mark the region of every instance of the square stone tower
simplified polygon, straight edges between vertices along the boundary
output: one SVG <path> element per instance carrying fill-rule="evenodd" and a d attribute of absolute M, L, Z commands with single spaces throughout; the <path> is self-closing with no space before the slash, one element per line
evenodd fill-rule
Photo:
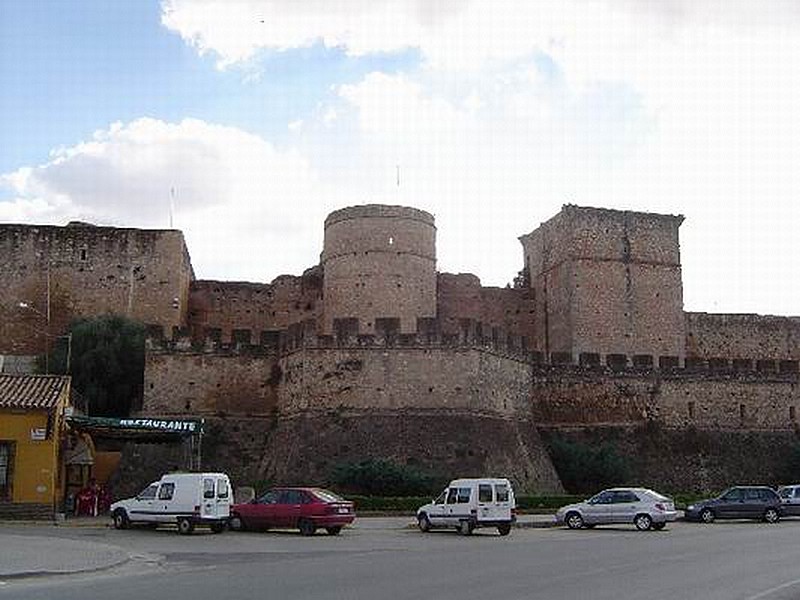
<path fill-rule="evenodd" d="M 19 355 L 42 354 L 55 337 L 65 332 L 73 319 L 110 313 L 125 315 L 144 323 L 161 325 L 169 336 L 173 327 L 186 326 L 189 290 L 194 274 L 183 234 L 179 231 L 106 227 L 73 222 L 65 226 L 0 224 L 0 354 Z M 20 303 L 29 304 L 31 309 L 21 308 Z"/>
<path fill-rule="evenodd" d="M 658 356 L 684 356 L 685 334 L 678 230 L 684 216 L 666 215 L 565 205 L 560 213 L 530 233 L 519 238 L 523 246 L 525 265 L 536 296 L 536 330 L 541 332 L 538 341 L 539 349 L 546 352 L 568 352 L 576 356 L 581 353 L 653 355 L 656 362 Z"/>

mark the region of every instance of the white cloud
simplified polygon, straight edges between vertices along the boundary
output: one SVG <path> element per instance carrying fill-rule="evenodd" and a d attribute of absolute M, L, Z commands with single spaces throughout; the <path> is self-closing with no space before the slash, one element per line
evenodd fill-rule
<path fill-rule="evenodd" d="M 307 162 L 294 151 L 279 151 L 261 138 L 235 128 L 219 126 L 190 118 L 175 124 L 144 117 L 127 124 L 118 123 L 95 133 L 91 140 L 55 151 L 49 163 L 3 175 L 0 181 L 14 193 L 15 200 L 0 203 L 0 220 L 61 224 L 74 219 L 120 226 L 168 228 L 170 220 L 170 193 L 174 189 L 175 205 L 174 226 L 184 230 L 198 275 L 208 278 L 268 280 L 282 272 L 297 273 L 316 262 L 321 245 L 319 226 L 328 209 L 323 192 Z"/>
<path fill-rule="evenodd" d="M 185 229 L 201 276 L 257 278 L 260 256 L 269 256 L 269 278 L 279 270 L 296 272 L 317 259 L 326 211 L 340 206 L 368 202 L 402 203 L 429 209 L 437 215 L 440 268 L 477 272 L 486 283 L 503 285 L 520 268 L 521 252 L 516 237 L 553 215 L 563 202 L 686 214 L 682 235 L 686 304 L 692 310 L 800 313 L 790 274 L 800 269 L 800 244 L 794 231 L 800 212 L 800 118 L 795 107 L 800 106 L 800 5 L 794 0 L 749 1 L 653 0 L 344 0 L 163 0 L 162 23 L 201 52 L 215 55 L 221 68 L 244 62 L 254 65 L 261 50 L 284 51 L 320 43 L 356 57 L 416 48 L 422 62 L 403 73 L 373 72 L 357 81 L 339 85 L 308 114 L 296 115 L 286 129 L 297 151 L 279 151 L 262 139 L 240 131 L 196 121 L 169 124 L 145 119 L 111 128 L 83 144 L 56 151 L 48 164 L 4 176 L 20 200 L 0 205 L 0 219 L 58 220 L 59 215 L 140 225 L 165 224 L 169 188 L 178 188 L 179 226 Z M 234 241 L 245 252 L 220 252 Z"/>
<path fill-rule="evenodd" d="M 785 63 L 800 60 L 800 53 L 789 40 L 783 47 L 786 56 L 764 50 L 770 41 L 751 42 L 746 49 L 736 48 L 733 37 L 725 43 L 735 63 L 719 65 L 715 74 L 711 59 L 690 72 L 697 85 L 675 91 L 665 82 L 656 96 L 626 80 L 572 85 L 533 60 L 513 63 L 482 77 L 449 77 L 429 72 L 393 75 L 372 72 L 360 82 L 338 87 L 340 117 L 347 124 L 349 111 L 356 119 L 359 135 L 349 160 L 370 199 L 422 206 L 438 214 L 440 268 L 473 271 L 493 285 L 509 281 L 520 264 L 520 250 L 515 238 L 554 214 L 564 202 L 688 215 L 682 233 L 686 306 L 691 310 L 798 314 L 797 291 L 789 274 L 800 267 L 800 244 L 794 231 L 800 212 L 797 198 L 800 191 L 800 119 L 792 107 L 800 100 L 800 78 Z M 402 186 L 396 190 L 393 167 L 401 164 Z M 768 55 L 781 62 L 782 67 L 761 68 Z"/>
<path fill-rule="evenodd" d="M 347 0 L 343 2 L 331 2 L 327 0 L 208 0 L 163 0 L 162 5 L 162 24 L 177 33 L 201 53 L 215 52 L 219 59 L 218 63 L 221 68 L 250 59 L 259 49 L 266 48 L 282 51 L 293 48 L 304 47 L 320 42 L 329 47 L 343 47 L 352 55 L 362 55 L 377 52 L 390 52 L 419 45 L 420 24 L 414 16 L 407 14 L 408 3 L 394 0 Z M 427 0 L 415 0 L 414 13 L 425 14 Z M 449 4 L 441 0 L 432 4 Z"/>

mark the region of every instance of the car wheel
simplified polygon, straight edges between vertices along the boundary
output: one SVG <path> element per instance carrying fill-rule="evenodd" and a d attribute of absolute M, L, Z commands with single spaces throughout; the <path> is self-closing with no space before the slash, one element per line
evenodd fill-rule
<path fill-rule="evenodd" d="M 641 531 L 646 531 L 650 529 L 653 525 L 652 518 L 647 514 L 639 514 L 634 518 L 634 523 L 637 529 Z"/>
<path fill-rule="evenodd" d="M 423 513 L 418 516 L 418 527 L 420 531 L 424 532 L 428 532 L 431 528 L 431 524 L 429 519 L 427 515 Z"/>
<path fill-rule="evenodd" d="M 659 531 L 665 529 L 666 525 L 666 522 L 660 522 L 656 523 L 653 523 L 652 526 L 653 529 Z"/>
<path fill-rule="evenodd" d="M 715 519 L 715 515 L 713 511 L 709 508 L 704 508 L 699 515 L 702 522 L 707 523 L 713 523 Z"/>
<path fill-rule="evenodd" d="M 778 511 L 774 508 L 768 508 L 765 512 L 763 516 L 764 520 L 768 523 L 777 523 L 780 519 L 780 515 Z"/>
<path fill-rule="evenodd" d="M 565 520 L 567 527 L 574 530 L 581 529 L 584 525 L 584 521 L 580 514 L 576 512 L 571 512 L 566 515 Z"/>
<path fill-rule="evenodd" d="M 326 528 L 327 534 L 333 536 L 339 535 L 343 527 L 339 526 L 332 526 Z"/>
<path fill-rule="evenodd" d="M 246 529 L 245 525 L 242 519 L 237 513 L 231 516 L 229 522 L 229 526 L 231 530 L 236 531 L 242 531 Z"/>
<path fill-rule="evenodd" d="M 212 533 L 216 534 L 223 533 L 226 529 L 227 525 L 224 521 L 219 523 L 215 523 L 210 526 Z"/>
<path fill-rule="evenodd" d="M 511 531 L 511 523 L 504 523 L 497 526 L 498 531 L 501 536 L 505 536 L 509 534 Z"/>
<path fill-rule="evenodd" d="M 471 535 L 474 529 L 474 524 L 469 520 L 463 520 L 459 522 L 458 530 L 461 535 L 467 536 Z"/>
<path fill-rule="evenodd" d="M 316 532 L 316 527 L 313 522 L 307 519 L 301 519 L 298 524 L 301 535 L 306 536 L 311 536 Z"/>
<path fill-rule="evenodd" d="M 189 518 L 183 517 L 179 518 L 177 522 L 178 532 L 183 535 L 188 535 L 192 533 L 194 529 L 194 524 Z"/>
<path fill-rule="evenodd" d="M 130 525 L 130 522 L 126 512 L 124 509 L 117 509 L 113 514 L 113 524 L 114 528 L 119 530 L 128 529 Z"/>

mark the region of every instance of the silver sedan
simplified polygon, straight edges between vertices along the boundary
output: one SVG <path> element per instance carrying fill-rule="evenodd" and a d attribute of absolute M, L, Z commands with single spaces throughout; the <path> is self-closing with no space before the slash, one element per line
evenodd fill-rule
<path fill-rule="evenodd" d="M 602 524 L 633 524 L 640 530 L 663 529 L 667 523 L 676 520 L 677 514 L 672 500 L 652 490 L 644 488 L 613 488 L 601 492 L 586 501 L 562 507 L 557 511 L 556 518 L 559 524 L 564 524 L 571 529 L 589 528 Z"/>

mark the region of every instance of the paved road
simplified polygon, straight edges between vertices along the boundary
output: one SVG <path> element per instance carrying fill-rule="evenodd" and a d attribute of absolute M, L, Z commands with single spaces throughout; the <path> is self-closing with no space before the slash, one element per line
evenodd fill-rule
<path fill-rule="evenodd" d="M 289 533 L 196 534 L 187 538 L 170 531 L 44 528 L 3 528 L 2 533 L 40 538 L 47 536 L 112 545 L 129 551 L 134 557 L 123 566 L 99 573 L 0 582 L 0 598 L 66 600 L 167 598 L 171 600 L 296 599 L 380 599 L 483 600 L 487 598 L 520 599 L 634 599 L 775 600 L 800 598 L 800 521 L 786 521 L 775 525 L 747 522 L 719 523 L 709 526 L 679 523 L 664 532 L 638 532 L 629 527 L 607 528 L 575 532 L 561 529 L 523 529 L 504 538 L 490 532 L 464 537 L 449 532 L 425 534 L 412 530 L 372 525 L 346 531 L 341 536 L 305 538 Z"/>

